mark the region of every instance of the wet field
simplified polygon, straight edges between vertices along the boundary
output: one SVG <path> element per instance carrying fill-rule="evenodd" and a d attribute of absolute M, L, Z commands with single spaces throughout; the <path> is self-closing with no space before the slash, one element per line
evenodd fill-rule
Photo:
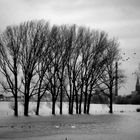
<path fill-rule="evenodd" d="M 34 139 L 36 140 L 48 138 L 53 138 L 55 139 L 59 137 L 65 139 L 63 138 L 76 139 L 81 139 L 86 136 L 88 140 L 89 139 L 98 139 L 98 137 L 106 137 L 106 140 L 110 138 L 114 137 L 113 139 L 117 140 L 118 137 L 118 139 L 129 140 L 139 140 L 140 138 L 140 132 L 139 134 L 140 126 L 140 114 L 138 113 L 123 113 L 121 114 L 116 114 L 110 115 L 112 114 L 92 115 L 66 115 L 58 116 L 34 117 L 10 117 L 2 118 L 0 121 L 0 139 Z"/>
<path fill-rule="evenodd" d="M 115 111 L 114 114 L 109 114 L 107 113 L 107 109 L 105 106 L 99 105 L 92 105 L 91 111 L 91 115 L 68 115 L 65 111 L 65 115 L 59 116 L 61 115 L 51 116 L 48 108 L 48 116 L 47 114 L 43 114 L 40 116 L 36 116 L 31 113 L 33 112 L 31 112 L 29 117 L 22 117 L 24 116 L 17 117 L 13 117 L 12 115 L 12 111 L 7 109 L 8 114 L 4 113 L 4 112 L 7 107 L 1 107 L 1 113 L 3 112 L 3 116 L 1 114 L 0 120 L 0 140 L 6 139 L 9 140 L 13 139 L 18 140 L 79 140 L 115 140 L 139 140 L 140 138 L 140 132 L 139 134 L 140 126 L 140 113 L 136 112 L 136 108 L 140 107 L 138 106 L 131 106 L 133 105 L 125 106 L 114 106 Z M 43 109 L 46 107 L 42 106 L 41 114 Z"/>

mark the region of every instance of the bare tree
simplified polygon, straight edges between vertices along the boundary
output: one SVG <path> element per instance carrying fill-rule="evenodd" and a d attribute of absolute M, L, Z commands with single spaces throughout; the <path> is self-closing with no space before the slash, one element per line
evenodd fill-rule
<path fill-rule="evenodd" d="M 119 59 L 119 55 L 118 44 L 115 39 L 110 40 L 105 32 L 92 30 L 82 27 L 77 27 L 76 25 L 68 26 L 67 25 L 57 26 L 55 25 L 50 28 L 48 23 L 42 21 L 34 21 L 24 22 L 18 26 L 8 27 L 7 28 L 4 33 L 0 35 L 0 71 L 4 78 L 1 84 L 4 90 L 13 94 L 15 101 L 15 115 L 18 116 L 18 100 L 17 100 L 19 91 L 24 97 L 24 115 L 28 117 L 29 102 L 32 97 L 37 97 L 37 102 L 36 115 L 39 115 L 39 109 L 41 100 L 44 95 L 51 95 L 52 107 L 52 114 L 56 115 L 55 114 L 55 110 L 56 102 L 60 100 L 60 114 L 64 113 L 63 112 L 63 98 L 67 97 L 69 105 L 69 114 L 73 114 L 75 104 L 76 110 L 76 114 L 82 114 L 82 103 L 84 107 L 83 113 L 89 114 L 90 108 L 91 98 L 95 93 L 97 88 L 102 90 L 101 94 L 106 95 L 109 99 L 110 113 L 114 112 L 112 108 L 113 98 L 114 86 L 123 82 L 124 74 L 120 72 L 120 70 L 116 69 L 116 65 Z"/>
<path fill-rule="evenodd" d="M 44 80 L 45 74 L 48 68 L 51 63 L 51 61 L 53 60 L 49 59 L 49 55 L 51 51 L 51 47 L 48 43 L 50 31 L 48 23 L 47 22 L 44 29 L 45 35 L 46 41 L 45 41 L 46 43 L 44 44 L 44 48 L 41 49 L 43 50 L 41 56 L 40 55 L 39 59 L 37 63 L 36 70 L 36 83 L 37 83 L 36 85 L 37 89 L 36 87 L 37 91 L 36 89 L 37 96 L 37 100 L 36 115 L 39 115 L 39 112 L 40 102 L 42 98 L 46 92 L 47 88 L 47 83 L 44 83 Z"/>
<path fill-rule="evenodd" d="M 69 32 L 69 39 L 68 37 L 69 42 L 68 43 L 70 46 L 69 50 L 69 54 L 67 66 L 67 74 L 68 82 L 67 93 L 66 91 L 69 101 L 69 113 L 73 115 L 73 111 L 74 103 L 76 104 L 76 113 L 82 114 L 81 113 L 81 108 L 83 100 L 84 100 L 84 113 L 89 114 L 90 105 L 91 97 L 101 74 L 102 74 L 105 68 L 106 64 L 107 56 L 105 52 L 106 52 L 107 42 L 107 34 L 103 32 L 93 31 L 89 31 L 91 30 L 82 27 L 78 28 L 77 29 L 74 25 Z"/>
<path fill-rule="evenodd" d="M 100 85 L 101 93 L 102 93 L 108 97 L 109 99 L 109 112 L 112 113 L 113 113 L 113 98 L 115 94 L 116 79 L 116 75 L 117 77 L 117 84 L 122 85 L 120 84 L 124 83 L 125 78 L 126 78 L 123 72 L 123 71 L 117 69 L 117 75 L 116 74 L 116 65 L 118 68 L 118 65 L 117 65 L 120 58 L 120 56 L 118 46 L 118 42 L 114 39 L 110 39 L 112 40 L 108 40 L 108 43 L 106 51 L 108 57 L 107 58 L 106 64 L 106 68 L 103 74 L 101 75 L 100 80 Z"/>
<path fill-rule="evenodd" d="M 49 54 L 49 58 L 51 63 L 50 64 L 45 74 L 45 80 L 48 90 L 48 91 L 51 95 L 52 103 L 52 114 L 55 115 L 55 109 L 57 98 L 59 94 L 60 90 L 60 83 L 58 75 L 61 65 L 61 52 L 60 54 L 61 47 L 62 43 L 61 45 L 60 34 L 60 28 L 54 25 L 51 30 L 49 37 L 48 44 L 51 48 L 51 50 Z"/>
<path fill-rule="evenodd" d="M 65 88 L 66 72 L 66 66 L 68 62 L 70 47 L 68 42 L 69 40 L 69 32 L 67 28 L 69 28 L 65 25 L 58 27 L 60 28 L 59 32 L 60 36 L 59 41 L 60 42 L 59 45 L 59 52 L 57 53 L 60 53 L 59 62 L 59 69 L 57 71 L 57 75 L 59 80 L 60 86 L 59 101 L 60 99 L 60 114 L 64 113 L 63 112 L 63 99 L 65 95 L 64 88 Z"/>
<path fill-rule="evenodd" d="M 21 45 L 20 60 L 20 64 L 22 69 L 23 75 L 22 82 L 24 91 L 22 92 L 24 96 L 24 115 L 27 116 L 28 116 L 29 102 L 30 98 L 35 94 L 36 94 L 36 85 L 39 83 L 33 82 L 36 78 L 36 69 L 37 63 L 42 55 L 42 53 L 44 46 L 46 43 L 46 30 L 45 26 L 46 24 L 42 21 L 31 21 L 29 22 L 25 22 L 19 26 L 19 30 L 21 38 L 20 43 L 21 41 Z M 35 85 L 32 85 L 33 84 Z"/>
<path fill-rule="evenodd" d="M 19 27 L 17 26 L 11 26 L 7 27 L 3 34 L 0 35 L 0 71 L 4 80 L 0 82 L 5 92 L 12 93 L 12 94 L 14 97 L 14 115 L 17 116 L 18 116 L 18 80 L 19 62 L 19 52 L 21 48 L 20 40 L 20 36 L 18 31 L 19 29 Z"/>
<path fill-rule="evenodd" d="M 81 30 L 77 31 L 76 30 L 76 26 L 74 25 L 70 27 L 68 33 L 69 36 L 68 37 L 69 52 L 67 65 L 67 75 L 68 81 L 67 94 L 69 102 L 69 114 L 73 114 L 74 102 L 76 103 L 76 112 L 78 115 L 78 87 L 79 89 L 78 81 L 79 69 L 80 59 L 79 61 L 80 55 L 80 49 L 81 45 L 77 43 L 81 42 L 79 41 L 81 36 L 80 31 Z"/>
<path fill-rule="evenodd" d="M 104 32 L 100 32 L 96 31 L 85 30 L 85 44 L 82 49 L 82 66 L 83 68 L 81 76 L 82 76 L 82 80 L 81 78 L 82 84 L 82 88 L 81 90 L 83 95 L 84 92 L 84 112 L 85 114 L 89 114 L 90 105 L 91 99 L 91 97 L 96 86 L 98 80 L 101 74 L 103 73 L 106 61 L 106 57 L 104 54 L 104 52 L 106 48 L 106 42 L 107 36 Z M 79 109 L 81 110 L 80 107 Z"/>

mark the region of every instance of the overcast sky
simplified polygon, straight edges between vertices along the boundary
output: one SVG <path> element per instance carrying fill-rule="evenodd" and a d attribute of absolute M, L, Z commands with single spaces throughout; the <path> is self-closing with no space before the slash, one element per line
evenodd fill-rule
<path fill-rule="evenodd" d="M 128 77 L 127 82 L 124 86 L 126 86 L 119 91 L 120 94 L 129 94 L 135 89 L 136 77 L 131 74 L 137 70 L 138 64 L 140 61 L 140 0 L 0 0 L 0 31 L 4 30 L 6 26 L 11 25 L 18 24 L 24 21 L 35 19 L 44 19 L 48 21 L 52 24 L 70 24 L 75 23 L 73 24 L 83 25 L 95 29 L 99 29 L 104 30 L 108 33 L 110 37 L 116 37 L 120 43 L 120 48 L 125 55 L 123 55 L 124 59 L 131 58 L 127 61 L 122 63 L 121 68 L 125 70 L 125 72 Z"/>

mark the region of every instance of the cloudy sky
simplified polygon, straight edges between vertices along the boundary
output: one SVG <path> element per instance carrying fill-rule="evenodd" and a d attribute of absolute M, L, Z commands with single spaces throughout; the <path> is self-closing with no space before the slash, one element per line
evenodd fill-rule
<path fill-rule="evenodd" d="M 83 25 L 95 29 L 99 29 L 104 30 L 108 33 L 110 37 L 116 37 L 120 43 L 120 48 L 123 55 L 124 59 L 131 58 L 127 61 L 123 61 L 121 68 L 124 69 L 127 76 L 127 80 L 125 86 L 119 90 L 119 94 L 130 94 L 133 89 L 134 91 L 136 80 L 135 76 L 131 74 L 136 71 L 138 67 L 138 63 L 140 62 L 140 0 L 0 0 L 0 31 L 3 31 L 7 25 L 12 25 L 21 23 L 21 22 L 33 19 L 44 19 L 48 21 L 52 24 L 70 24 L 75 23 L 73 24 Z"/>

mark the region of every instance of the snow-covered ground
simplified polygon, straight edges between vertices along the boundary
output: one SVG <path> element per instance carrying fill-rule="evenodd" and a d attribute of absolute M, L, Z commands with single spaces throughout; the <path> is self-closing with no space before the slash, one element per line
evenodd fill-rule
<path fill-rule="evenodd" d="M 30 116 L 26 117 L 22 116 L 22 106 L 20 106 L 19 110 L 21 117 L 16 117 L 12 116 L 12 112 L 8 105 L 8 103 L 0 102 L 0 140 L 9 140 L 13 139 L 18 140 L 140 140 L 140 135 L 139 131 L 140 129 L 140 113 L 136 112 L 136 108 L 140 107 L 140 106 L 135 106 L 129 105 L 121 106 L 115 105 L 114 108 L 115 114 L 108 114 L 108 107 L 104 105 L 91 105 L 91 115 L 67 115 L 67 105 L 64 105 L 64 110 L 65 115 L 61 115 L 51 116 L 51 110 L 46 103 L 42 103 L 40 112 L 41 116 L 35 116 L 34 114 L 35 104 L 33 103 L 30 104 Z M 59 113 L 59 108 L 57 108 L 57 113 Z"/>

